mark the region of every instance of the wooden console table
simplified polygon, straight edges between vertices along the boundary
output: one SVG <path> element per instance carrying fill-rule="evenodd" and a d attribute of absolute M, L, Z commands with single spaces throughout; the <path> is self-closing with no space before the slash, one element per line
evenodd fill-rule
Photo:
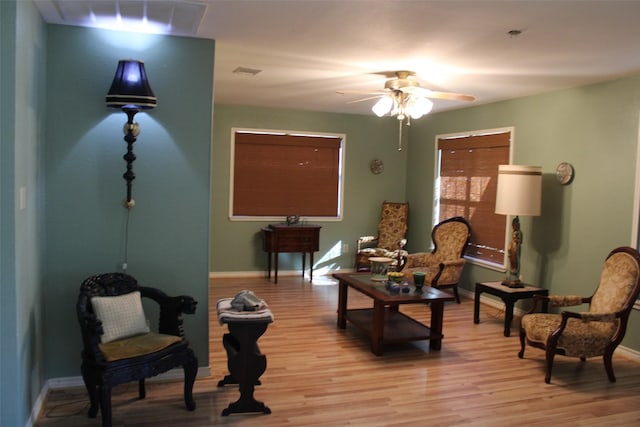
<path fill-rule="evenodd" d="M 304 277 L 306 252 L 310 254 L 310 282 L 312 281 L 313 275 L 313 264 L 314 252 L 319 250 L 319 233 L 321 226 L 312 224 L 298 224 L 294 225 L 280 224 L 271 224 L 267 227 L 262 228 L 263 246 L 263 250 L 267 252 L 268 270 L 267 278 L 271 279 L 272 254 L 275 254 L 274 261 L 274 284 L 278 282 L 278 254 L 298 252 L 302 253 L 302 274 Z"/>

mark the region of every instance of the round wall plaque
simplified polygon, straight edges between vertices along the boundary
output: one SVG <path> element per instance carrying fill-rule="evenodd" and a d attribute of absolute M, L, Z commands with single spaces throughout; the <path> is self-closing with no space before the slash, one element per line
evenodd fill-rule
<path fill-rule="evenodd" d="M 556 169 L 556 178 L 559 183 L 563 185 L 567 185 L 572 181 L 574 173 L 573 167 L 570 163 L 566 162 L 561 162 Z"/>
<path fill-rule="evenodd" d="M 383 172 L 384 168 L 383 160 L 379 159 L 373 159 L 370 164 L 370 168 L 371 172 L 375 174 L 379 174 Z"/>

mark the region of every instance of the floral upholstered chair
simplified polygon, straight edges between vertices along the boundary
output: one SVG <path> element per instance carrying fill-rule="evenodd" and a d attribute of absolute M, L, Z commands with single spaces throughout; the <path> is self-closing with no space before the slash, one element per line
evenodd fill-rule
<path fill-rule="evenodd" d="M 432 239 L 434 246 L 433 252 L 425 252 L 408 254 L 406 264 L 403 270 L 405 277 L 410 279 L 415 271 L 426 272 L 425 284 L 438 288 L 452 288 L 457 302 L 461 303 L 457 288 L 465 263 L 464 254 L 467 248 L 471 235 L 471 227 L 467 220 L 461 217 L 453 217 L 439 223 L 432 230 Z"/>
<path fill-rule="evenodd" d="M 520 333 L 521 349 L 517 356 L 524 358 L 525 343 L 546 351 L 546 367 L 545 382 L 549 384 L 555 354 L 579 358 L 584 362 L 586 358 L 602 356 L 606 372 L 610 382 L 615 382 L 612 364 L 612 354 L 625 335 L 628 317 L 640 290 L 640 254 L 634 249 L 627 247 L 621 247 L 613 250 L 608 256 L 601 271 L 599 284 L 595 292 L 591 297 L 570 296 L 536 296 L 536 301 L 546 299 L 552 307 L 564 307 L 588 304 L 588 310 L 580 312 L 574 311 L 563 311 L 559 314 L 531 313 L 523 316 Z"/>
<path fill-rule="evenodd" d="M 364 236 L 359 238 L 357 242 L 356 267 L 356 271 L 370 271 L 370 257 L 387 257 L 394 260 L 393 264 L 396 269 L 400 270 L 407 254 L 403 248 L 406 243 L 405 238 L 408 226 L 409 203 L 397 203 L 384 201 L 382 205 L 380 221 L 378 225 L 378 236 Z"/>

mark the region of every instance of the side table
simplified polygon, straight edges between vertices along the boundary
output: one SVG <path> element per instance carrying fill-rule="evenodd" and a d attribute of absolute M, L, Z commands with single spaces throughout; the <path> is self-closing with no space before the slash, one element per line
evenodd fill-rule
<path fill-rule="evenodd" d="M 541 295 L 548 296 L 549 292 L 547 289 L 540 288 L 525 284 L 524 287 L 516 288 L 511 288 L 502 284 L 501 282 L 478 282 L 475 287 L 474 310 L 474 323 L 479 324 L 480 295 L 485 292 L 498 297 L 502 299 L 505 304 L 505 313 L 504 334 L 505 338 L 510 336 L 511 325 L 513 318 L 514 305 L 517 300 L 533 298 L 534 295 Z M 542 311 L 548 312 L 548 302 L 543 302 Z"/>

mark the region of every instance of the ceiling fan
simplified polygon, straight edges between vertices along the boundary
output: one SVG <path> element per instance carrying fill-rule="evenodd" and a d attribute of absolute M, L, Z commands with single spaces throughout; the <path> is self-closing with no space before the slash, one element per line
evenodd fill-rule
<path fill-rule="evenodd" d="M 399 122 L 399 151 L 401 150 L 402 132 L 402 125 L 404 121 L 409 125 L 411 119 L 418 119 L 432 110 L 433 102 L 429 99 L 440 99 L 471 102 L 475 100 L 474 96 L 463 94 L 448 92 L 434 91 L 421 87 L 418 80 L 412 77 L 416 75 L 412 71 L 400 70 L 380 73 L 390 78 L 386 81 L 383 90 L 370 92 L 353 90 L 338 90 L 338 94 L 358 94 L 370 96 L 352 101 L 349 103 L 360 102 L 380 98 L 371 109 L 377 116 L 381 117 L 388 114 L 397 118 Z"/>

